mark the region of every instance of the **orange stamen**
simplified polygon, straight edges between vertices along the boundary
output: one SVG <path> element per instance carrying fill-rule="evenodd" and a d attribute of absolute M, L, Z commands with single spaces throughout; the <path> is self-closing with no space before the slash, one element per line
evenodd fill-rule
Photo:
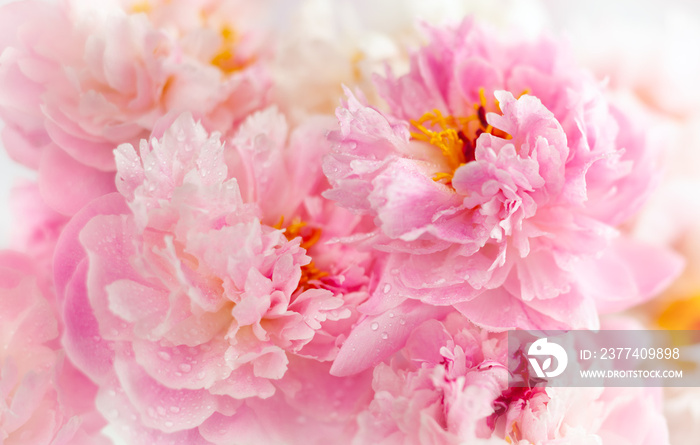
<path fill-rule="evenodd" d="M 321 228 L 308 227 L 308 224 L 296 216 L 289 225 L 284 230 L 285 237 L 290 241 L 298 237 L 301 238 L 300 246 L 306 250 L 308 255 L 309 249 L 315 245 L 320 240 L 322 233 Z M 301 267 L 301 275 L 297 289 L 305 290 L 311 288 L 317 288 L 321 285 L 320 280 L 330 274 L 317 268 L 313 260 L 310 263 Z M 279 222 L 272 227 L 282 231 L 284 223 L 284 216 L 281 216 Z"/>
<path fill-rule="evenodd" d="M 244 61 L 238 60 L 233 49 L 238 41 L 238 36 L 233 28 L 225 25 L 220 30 L 220 35 L 222 39 L 222 42 L 219 50 L 211 60 L 211 64 L 218 67 L 224 73 L 229 74 L 244 69 L 252 62 L 248 60 Z"/>

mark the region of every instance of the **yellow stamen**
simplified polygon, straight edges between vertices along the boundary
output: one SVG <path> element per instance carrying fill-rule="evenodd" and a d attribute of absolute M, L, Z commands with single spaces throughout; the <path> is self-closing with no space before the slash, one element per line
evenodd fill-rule
<path fill-rule="evenodd" d="M 234 29 L 226 25 L 224 25 L 220 30 L 220 34 L 222 41 L 219 50 L 211 60 L 211 64 L 218 67 L 223 73 L 230 74 L 246 67 L 251 61 L 238 61 L 233 49 L 239 39 Z"/>
<path fill-rule="evenodd" d="M 483 87 L 478 90 L 479 102 L 473 105 L 475 113 L 464 117 L 444 116 L 438 108 L 426 113 L 418 119 L 409 121 L 416 130 L 410 132 L 413 139 L 426 142 L 440 149 L 451 171 L 435 173 L 433 180 L 437 182 L 443 182 L 449 185 L 453 178 L 453 172 L 462 165 L 473 159 L 473 151 L 476 139 L 483 133 L 488 133 L 506 139 L 512 139 L 511 135 L 501 130 L 495 128 L 486 121 L 485 115 L 489 107 L 485 90 Z M 526 88 L 520 96 L 530 92 Z M 495 99 L 495 106 L 499 108 L 499 102 Z M 472 122 L 476 122 L 475 126 Z"/>
<path fill-rule="evenodd" d="M 308 289 L 316 286 L 310 282 L 317 281 L 329 275 L 327 272 L 319 270 L 313 261 L 306 265 L 307 266 L 302 266 L 301 270 L 302 274 L 299 283 L 298 288 Z"/>
<path fill-rule="evenodd" d="M 321 229 L 309 227 L 307 223 L 303 221 L 298 217 L 295 217 L 289 225 L 284 230 L 285 237 L 290 241 L 298 237 L 301 238 L 300 246 L 307 251 L 312 247 L 320 240 L 322 233 Z M 296 290 L 303 289 L 316 288 L 320 284 L 319 280 L 329 275 L 328 273 L 317 268 L 312 260 L 309 264 L 301 267 L 301 276 Z M 279 222 L 272 227 L 281 230 L 284 224 L 284 216 L 281 216 Z"/>
<path fill-rule="evenodd" d="M 410 121 L 412 125 L 420 131 L 410 133 L 414 139 L 425 141 L 441 150 L 451 169 L 455 169 L 466 162 L 462 149 L 463 143 L 459 136 L 458 131 L 453 128 L 450 124 L 457 121 L 452 116 L 444 117 L 439 110 L 435 109 L 433 112 L 424 114 L 418 121 Z M 436 131 L 426 128 L 423 124 L 428 121 L 431 125 L 438 125 L 442 130 Z"/>
<path fill-rule="evenodd" d="M 480 104 L 482 107 L 487 108 L 487 102 L 485 94 L 485 90 L 482 86 L 479 90 L 479 94 Z"/>
<path fill-rule="evenodd" d="M 140 13 L 148 13 L 153 9 L 148 1 L 141 1 L 143 2 L 136 3 L 131 6 L 131 12 L 135 14 Z"/>
<path fill-rule="evenodd" d="M 438 172 L 432 177 L 433 181 L 438 182 L 445 180 L 446 183 L 451 183 L 453 178 L 454 174 L 445 172 Z"/>
<path fill-rule="evenodd" d="M 700 296 L 695 296 L 688 298 L 674 301 L 665 308 L 657 320 L 658 325 L 663 329 L 678 330 L 691 330 L 700 329 Z"/>

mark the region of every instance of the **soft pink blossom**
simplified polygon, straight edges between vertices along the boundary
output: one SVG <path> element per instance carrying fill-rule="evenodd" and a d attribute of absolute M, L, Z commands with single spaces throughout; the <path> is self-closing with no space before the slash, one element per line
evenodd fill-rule
<path fill-rule="evenodd" d="M 265 57 L 248 28 L 251 24 L 248 8 L 240 1 L 177 2 L 177 6 L 164 2 L 94 2 L 82 0 L 63 0 L 52 2 L 28 0 L 6 5 L 0 11 L 0 25 L 4 28 L 0 40 L 3 51 L 0 57 L 0 115 L 5 122 L 2 141 L 12 158 L 39 171 L 42 193 L 49 204 L 59 212 L 72 215 L 91 199 L 114 191 L 114 148 L 121 143 L 135 143 L 150 135 L 160 117 L 188 110 L 202 120 L 209 130 L 227 131 L 248 114 L 265 104 L 266 76 L 259 60 Z"/>
<path fill-rule="evenodd" d="M 351 93 L 337 112 L 341 128 L 328 137 L 334 145 L 332 154 L 324 160 L 324 170 L 333 188 L 324 195 L 357 214 L 374 217 L 375 228 L 364 238 L 351 240 L 388 254 L 384 272 L 363 312 L 371 316 L 358 330 L 367 330 L 374 319 L 392 308 L 401 312 L 406 298 L 441 306 L 453 305 L 474 322 L 490 328 L 597 328 L 599 312 L 619 311 L 650 297 L 668 284 L 681 268 L 681 259 L 668 251 L 642 244 L 619 234 L 617 227 L 635 214 L 655 183 L 655 149 L 639 124 L 607 101 L 599 83 L 576 65 L 564 47 L 549 39 L 530 40 L 499 34 L 468 19 L 456 28 L 425 28 L 431 42 L 413 55 L 409 74 L 376 79 L 377 86 L 388 105 L 387 113 L 366 104 L 364 99 Z M 345 359 L 335 363 L 335 372 L 344 373 Z M 353 332 L 349 339 L 366 334 Z"/>
<path fill-rule="evenodd" d="M 314 152 L 319 158 L 324 150 L 322 126 L 315 133 L 302 127 L 288 133 L 284 117 L 272 109 L 249 116 L 226 147 L 216 133 L 211 135 L 189 115 L 180 116 L 161 137 L 142 141 L 138 150 L 125 143 L 116 150 L 118 194 L 107 195 L 89 204 L 71 220 L 60 239 L 55 262 L 56 282 L 63 299 L 67 328 L 64 344 L 73 362 L 101 386 L 98 406 L 113 422 L 137 423 L 135 443 L 148 443 L 148 437 L 204 443 L 226 443 L 229 432 L 216 440 L 215 425 L 221 423 L 235 434 L 262 402 L 245 401 L 271 398 L 280 391 L 294 393 L 292 364 L 328 369 L 341 341 L 358 316 L 355 307 L 366 299 L 368 255 L 354 253 L 346 246 L 320 243 L 327 236 L 347 236 L 354 226 L 353 219 L 334 214 L 314 191 L 325 187 L 319 165 L 304 164 Z M 272 200 L 277 190 L 283 191 L 284 200 Z"/>
<path fill-rule="evenodd" d="M 50 280 L 52 276 L 52 262 L 55 245 L 62 230 L 69 218 L 57 212 L 47 205 L 40 192 L 39 185 L 35 182 L 28 181 L 16 184 L 11 191 L 10 200 L 10 207 L 13 223 L 10 229 L 12 234 L 11 248 L 24 253 L 31 257 L 35 263 L 37 270 L 45 279 Z"/>
<path fill-rule="evenodd" d="M 6 445 L 24 445 L 95 444 L 108 443 L 105 439 L 97 435 L 104 422 L 94 409 L 95 386 L 73 367 L 66 359 L 58 341 L 60 327 L 51 300 L 51 290 L 37 274 L 30 258 L 12 251 L 2 251 L 0 255 L 0 358 L 0 442 Z"/>
<path fill-rule="evenodd" d="M 505 333 L 490 333 L 473 325 L 460 314 L 451 313 L 443 321 L 433 320 L 426 321 L 413 331 L 406 344 L 390 361 L 375 366 L 373 379 L 374 399 L 358 419 L 360 429 L 353 443 L 402 444 L 564 444 L 668 444 L 668 434 L 665 420 L 662 414 L 658 388 L 508 388 L 508 371 L 505 366 L 507 349 Z"/>

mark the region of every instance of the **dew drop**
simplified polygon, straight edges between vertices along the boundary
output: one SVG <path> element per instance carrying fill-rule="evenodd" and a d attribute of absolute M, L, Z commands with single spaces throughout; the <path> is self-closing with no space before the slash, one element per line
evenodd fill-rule
<path fill-rule="evenodd" d="M 395 316 L 396 315 L 392 312 L 389 312 L 388 316 L 390 317 L 388 318 L 394 318 Z"/>
<path fill-rule="evenodd" d="M 391 288 L 391 284 L 387 283 L 383 286 L 383 293 L 386 294 L 390 292 Z"/>
<path fill-rule="evenodd" d="M 388 338 L 389 337 L 387 332 L 382 332 L 381 337 L 382 339 L 387 340 Z"/>
<path fill-rule="evenodd" d="M 379 325 L 377 322 L 372 322 L 370 326 L 371 330 L 376 331 L 378 329 Z"/>
<path fill-rule="evenodd" d="M 401 325 L 405 325 L 406 323 L 405 319 L 401 318 L 399 321 L 399 322 Z"/>
<path fill-rule="evenodd" d="M 159 350 L 158 355 L 161 359 L 165 361 L 169 361 L 171 358 L 170 354 L 164 351 L 160 351 Z"/>
<path fill-rule="evenodd" d="M 181 371 L 186 373 L 190 371 L 192 368 L 191 364 L 183 363 L 178 366 L 178 367 Z"/>
<path fill-rule="evenodd" d="M 158 414 L 161 415 L 161 416 L 166 414 L 166 411 L 164 407 L 162 406 L 158 406 L 156 409 Z"/>
<path fill-rule="evenodd" d="M 174 413 L 178 413 L 180 410 L 180 408 L 176 406 L 171 406 L 170 409 L 171 412 Z"/>

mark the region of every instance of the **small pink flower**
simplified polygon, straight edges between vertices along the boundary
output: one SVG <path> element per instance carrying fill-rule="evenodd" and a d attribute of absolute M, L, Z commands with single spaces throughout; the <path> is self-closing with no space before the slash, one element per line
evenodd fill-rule
<path fill-rule="evenodd" d="M 431 42 L 412 56 L 410 73 L 397 78 L 391 73 L 375 81 L 390 110 L 386 114 L 347 91 L 348 98 L 337 111 L 341 129 L 330 134 L 334 152 L 324 160 L 324 171 L 333 187 L 324 195 L 357 214 L 373 217 L 375 225 L 361 244 L 388 253 L 384 272 L 363 312 L 371 316 L 349 338 L 365 336 L 373 320 L 388 311 L 405 312 L 404 301 L 411 298 L 437 306 L 454 306 L 473 322 L 492 329 L 519 328 L 597 328 L 598 313 L 624 309 L 654 295 L 677 275 L 682 265 L 678 255 L 620 236 L 616 228 L 636 212 L 655 182 L 654 152 L 643 131 L 606 100 L 597 81 L 577 67 L 565 50 L 550 40 L 510 40 L 468 19 L 454 29 L 425 28 Z M 333 372 L 346 373 L 346 356 L 342 351 Z"/>
<path fill-rule="evenodd" d="M 30 258 L 10 251 L 0 252 L 0 370 L 0 441 L 5 444 L 47 445 L 70 444 L 100 444 L 109 442 L 97 434 L 105 422 L 94 409 L 95 387 L 66 360 L 58 342 L 59 324 L 50 300 L 50 290 L 36 274 Z"/>
<path fill-rule="evenodd" d="M 42 193 L 49 204 L 59 212 L 72 215 L 91 199 L 114 191 L 114 147 L 125 142 L 135 144 L 152 133 L 159 118 L 188 110 L 201 119 L 209 130 L 227 131 L 252 111 L 265 104 L 266 75 L 257 60 L 263 56 L 250 33 L 230 17 L 250 19 L 242 2 L 217 2 L 207 5 L 178 2 L 177 8 L 165 2 L 143 2 L 149 7 L 111 2 L 96 4 L 80 0 L 49 2 L 27 0 L 4 6 L 0 11 L 0 24 L 4 27 L 0 68 L 0 115 L 6 123 L 3 133 L 3 143 L 13 158 L 28 166 L 39 170 Z"/>
<path fill-rule="evenodd" d="M 180 116 L 160 139 L 143 140 L 138 150 L 125 143 L 116 150 L 118 194 L 108 195 L 90 204 L 73 218 L 62 235 L 56 255 L 56 283 L 62 294 L 67 326 L 66 349 L 76 364 L 101 385 L 100 408 L 113 421 L 136 414 L 145 436 L 172 433 L 179 437 L 215 436 L 212 424 L 228 423 L 235 432 L 253 407 L 245 399 L 267 399 L 281 389 L 294 392 L 286 377 L 292 363 L 332 361 L 345 334 L 357 317 L 355 306 L 366 299 L 366 254 L 354 254 L 345 246 L 324 246 L 318 242 L 323 235 L 347 235 L 352 225 L 327 211 L 312 192 L 323 180 L 320 168 L 296 163 L 295 157 L 321 149 L 322 129 L 315 135 L 302 127 L 288 136 L 284 118 L 273 109 L 250 116 L 241 126 L 228 149 L 189 115 Z M 121 399 L 129 400 L 124 413 L 110 417 L 110 411 L 123 405 Z M 268 200 L 278 189 L 287 193 L 285 201 Z M 226 160 L 242 179 L 230 178 Z M 297 188 L 297 181 L 308 185 Z"/>
<path fill-rule="evenodd" d="M 588 444 L 597 443 L 608 445 L 619 443 L 668 444 L 668 434 L 665 420 L 661 412 L 658 388 L 508 388 L 508 371 L 504 365 L 507 347 L 505 333 L 490 333 L 473 325 L 460 314 L 452 312 L 442 321 L 430 320 L 423 323 L 413 331 L 405 345 L 390 361 L 375 366 L 373 383 L 374 397 L 368 408 L 358 416 L 359 430 L 354 443 L 451 444 Z"/>

